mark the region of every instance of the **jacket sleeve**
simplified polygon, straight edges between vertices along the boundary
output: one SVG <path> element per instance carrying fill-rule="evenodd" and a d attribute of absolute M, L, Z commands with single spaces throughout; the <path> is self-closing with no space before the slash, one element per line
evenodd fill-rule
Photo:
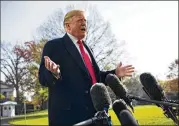
<path fill-rule="evenodd" d="M 52 44 L 50 41 L 46 43 L 43 49 L 43 51 L 41 57 L 41 61 L 38 74 L 39 81 L 41 85 L 46 87 L 50 87 L 56 84 L 57 78 L 51 73 L 53 72 L 51 72 L 47 69 L 46 69 L 44 61 L 46 60 L 44 60 L 44 56 L 46 56 L 51 57 L 52 55 L 52 48 L 53 50 L 52 45 Z M 62 78 L 63 77 L 58 78 L 61 80 Z"/>
<path fill-rule="evenodd" d="M 105 82 L 106 84 L 105 80 L 107 75 L 110 74 L 115 74 L 115 68 L 114 70 L 108 71 L 100 71 L 100 82 L 104 83 L 106 86 Z"/>

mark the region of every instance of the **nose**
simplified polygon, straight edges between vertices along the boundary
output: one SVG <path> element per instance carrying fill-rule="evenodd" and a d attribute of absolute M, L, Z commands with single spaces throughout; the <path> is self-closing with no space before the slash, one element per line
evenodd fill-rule
<path fill-rule="evenodd" d="M 84 24 L 86 24 L 86 19 L 83 19 L 81 23 Z"/>
<path fill-rule="evenodd" d="M 86 23 L 82 23 L 81 26 L 86 26 Z"/>

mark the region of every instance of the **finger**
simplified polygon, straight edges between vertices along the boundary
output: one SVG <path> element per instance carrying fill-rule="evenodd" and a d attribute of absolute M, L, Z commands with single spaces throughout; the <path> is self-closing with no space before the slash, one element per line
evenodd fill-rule
<path fill-rule="evenodd" d="M 53 72 L 54 72 L 54 67 L 55 65 L 53 61 L 51 61 L 50 64 L 50 71 Z"/>
<path fill-rule="evenodd" d="M 45 67 L 48 68 L 48 63 L 50 59 L 48 56 L 44 56 L 45 63 Z"/>
<path fill-rule="evenodd" d="M 131 73 L 135 71 L 133 70 L 127 70 L 127 73 Z"/>
<path fill-rule="evenodd" d="M 126 70 L 136 69 L 135 68 L 135 67 L 127 67 Z"/>
<path fill-rule="evenodd" d="M 131 77 L 133 75 L 130 73 L 126 73 L 125 77 L 126 76 Z"/>
<path fill-rule="evenodd" d="M 60 65 L 57 65 L 57 70 L 56 68 L 57 73 L 60 73 Z"/>
<path fill-rule="evenodd" d="M 51 62 L 52 61 L 48 60 L 47 65 L 48 70 L 50 70 L 50 66 Z"/>
<path fill-rule="evenodd" d="M 45 59 L 44 58 L 45 62 L 45 66 L 47 69 L 47 60 Z"/>
<path fill-rule="evenodd" d="M 53 72 L 55 73 L 59 73 L 60 72 L 59 65 L 57 65 L 55 64 L 53 68 Z"/>
<path fill-rule="evenodd" d="M 51 59 L 47 56 L 44 56 L 44 58 L 49 60 Z"/>
<path fill-rule="evenodd" d="M 49 61 L 50 60 L 46 59 L 46 67 L 49 71 Z"/>
<path fill-rule="evenodd" d="M 132 67 L 132 65 L 125 65 L 127 66 L 123 66 L 126 68 Z"/>
<path fill-rule="evenodd" d="M 59 71 L 57 70 L 61 67 L 58 65 L 56 65 L 55 71 Z"/>

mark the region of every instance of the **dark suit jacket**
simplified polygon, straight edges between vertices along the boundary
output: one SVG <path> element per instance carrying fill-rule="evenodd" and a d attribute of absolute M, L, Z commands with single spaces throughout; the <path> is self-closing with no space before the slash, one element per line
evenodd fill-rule
<path fill-rule="evenodd" d="M 39 71 L 39 80 L 42 85 L 48 87 L 49 93 L 48 115 L 49 117 L 49 125 L 67 125 L 67 124 L 71 125 L 88 119 L 94 116 L 95 112 L 90 95 L 90 89 L 92 85 L 91 78 L 83 61 L 79 52 L 67 34 L 61 38 L 55 39 L 47 42 L 44 47 L 40 66 Z M 51 72 L 46 69 L 44 63 L 44 56 L 49 56 L 55 63 L 60 65 L 61 76 L 58 80 L 53 76 Z M 86 44 L 84 44 L 85 48 L 86 48 L 90 55 L 95 72 L 97 80 L 97 82 L 102 82 L 104 83 L 106 75 L 110 73 L 115 73 L 114 70 L 104 72 L 100 70 L 90 50 Z"/>

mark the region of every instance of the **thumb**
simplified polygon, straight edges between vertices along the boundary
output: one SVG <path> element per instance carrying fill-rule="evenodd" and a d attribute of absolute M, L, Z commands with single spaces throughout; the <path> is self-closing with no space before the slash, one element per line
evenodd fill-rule
<path fill-rule="evenodd" d="M 60 65 L 57 65 L 57 69 L 60 68 Z"/>
<path fill-rule="evenodd" d="M 57 72 L 60 67 L 58 64 L 57 64 L 56 66 L 57 66 L 55 69 Z"/>
<path fill-rule="evenodd" d="M 122 62 L 121 61 L 118 65 L 118 67 L 121 67 L 122 66 Z"/>
<path fill-rule="evenodd" d="M 60 68 L 59 70 L 60 66 L 58 64 L 56 69 L 57 73 L 60 73 Z"/>

